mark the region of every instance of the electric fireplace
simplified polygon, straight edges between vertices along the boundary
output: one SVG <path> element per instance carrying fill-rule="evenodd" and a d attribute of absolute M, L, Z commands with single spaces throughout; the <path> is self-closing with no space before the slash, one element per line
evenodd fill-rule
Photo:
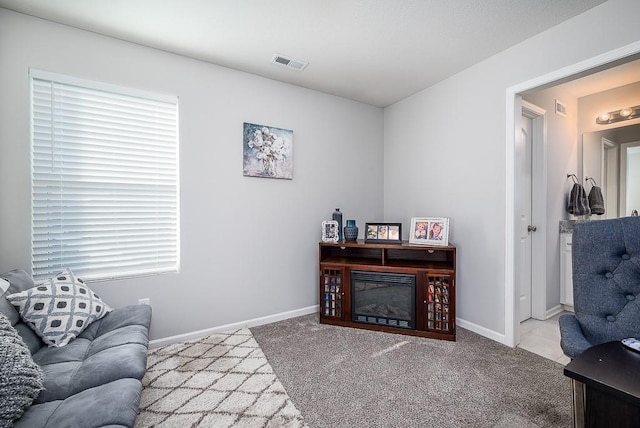
<path fill-rule="evenodd" d="M 415 298 L 416 276 L 412 274 L 401 274 L 380 272 L 351 270 L 352 322 L 390 326 L 409 329 L 415 329 Z"/>

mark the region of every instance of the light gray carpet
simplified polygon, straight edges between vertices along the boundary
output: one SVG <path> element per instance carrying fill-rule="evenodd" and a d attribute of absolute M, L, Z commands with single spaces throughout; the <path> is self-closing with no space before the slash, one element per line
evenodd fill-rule
<path fill-rule="evenodd" d="M 152 427 L 172 428 L 199 427 L 224 428 L 228 427 L 257 428 L 306 428 L 300 413 L 291 402 L 268 362 L 248 329 L 241 329 L 233 332 L 216 334 L 197 340 L 175 344 L 151 350 L 148 356 L 147 371 L 143 380 L 144 388 L 141 399 L 140 411 L 135 424 L 135 428 Z"/>
<path fill-rule="evenodd" d="M 295 406 L 299 409 L 310 428 L 368 427 L 570 427 L 571 421 L 570 380 L 563 375 L 563 366 L 524 350 L 510 348 L 458 327 L 458 341 L 452 342 L 318 324 L 318 315 L 310 315 L 253 328 L 252 332 Z"/>

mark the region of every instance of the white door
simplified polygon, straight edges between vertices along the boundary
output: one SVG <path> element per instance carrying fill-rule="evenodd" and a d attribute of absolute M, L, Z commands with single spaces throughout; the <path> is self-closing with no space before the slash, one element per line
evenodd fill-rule
<path fill-rule="evenodd" d="M 517 283 L 515 288 L 520 292 L 519 305 L 519 321 L 521 322 L 532 317 L 532 241 L 531 234 L 536 230 L 531 230 L 532 206 L 532 148 L 533 144 L 532 131 L 532 119 L 523 116 L 521 134 L 517 137 L 515 153 L 516 180 L 515 184 L 516 194 L 516 208 L 518 212 L 518 221 L 516 228 L 518 235 L 518 250 L 519 260 L 516 260 L 516 270 L 515 275 Z"/>

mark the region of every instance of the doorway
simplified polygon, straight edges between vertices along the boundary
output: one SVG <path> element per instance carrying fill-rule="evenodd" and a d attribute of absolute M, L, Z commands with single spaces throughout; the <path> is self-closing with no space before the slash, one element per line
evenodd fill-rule
<path fill-rule="evenodd" d="M 519 323 L 519 294 L 516 271 L 517 260 L 521 258 L 518 247 L 517 232 L 516 186 L 516 157 L 515 150 L 517 137 L 521 128 L 520 124 L 523 111 L 521 98 L 519 94 L 545 86 L 550 87 L 556 82 L 572 80 L 590 73 L 592 71 L 607 69 L 628 61 L 635 55 L 640 54 L 640 42 L 636 42 L 621 48 L 601 55 L 514 86 L 507 89 L 506 175 L 507 188 L 506 203 L 507 211 L 505 232 L 505 343 L 509 346 L 516 346 L 520 340 Z M 544 199 L 539 199 L 535 196 L 532 197 L 534 207 L 540 205 L 546 205 L 546 194 Z M 546 276 L 546 267 L 543 272 Z"/>

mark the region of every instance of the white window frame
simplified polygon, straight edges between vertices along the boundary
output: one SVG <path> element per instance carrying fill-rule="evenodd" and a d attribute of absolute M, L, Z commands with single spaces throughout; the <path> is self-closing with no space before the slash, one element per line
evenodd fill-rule
<path fill-rule="evenodd" d="M 178 98 L 34 69 L 29 69 L 31 113 L 31 248 L 32 272 L 35 279 L 50 277 L 68 267 L 85 280 L 94 281 L 178 272 L 180 268 L 179 125 Z"/>

